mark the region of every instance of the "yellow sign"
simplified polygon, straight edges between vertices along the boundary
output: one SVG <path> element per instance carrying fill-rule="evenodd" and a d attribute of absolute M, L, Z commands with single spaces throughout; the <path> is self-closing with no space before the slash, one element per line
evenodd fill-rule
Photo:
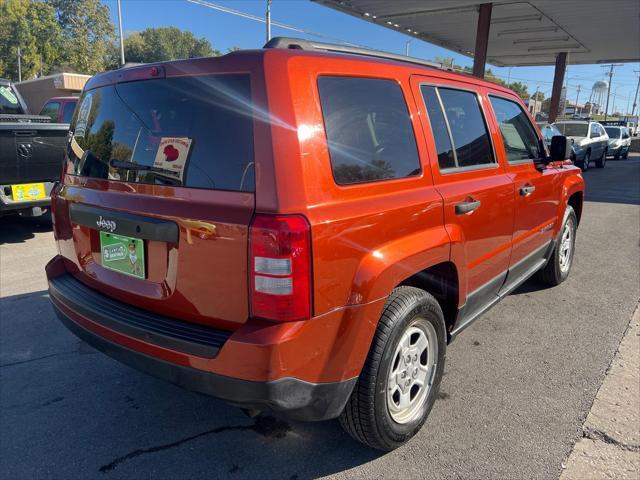
<path fill-rule="evenodd" d="M 34 183 L 30 184 L 11 185 L 12 192 L 12 196 L 14 201 L 30 201 L 42 199 L 46 198 L 44 183 Z"/>

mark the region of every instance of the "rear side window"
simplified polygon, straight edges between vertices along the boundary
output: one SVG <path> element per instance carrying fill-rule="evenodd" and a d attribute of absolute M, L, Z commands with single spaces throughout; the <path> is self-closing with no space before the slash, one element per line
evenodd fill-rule
<path fill-rule="evenodd" d="M 438 88 L 451 133 L 452 140 L 455 147 L 457 166 L 461 168 L 490 164 L 494 163 L 491 144 L 487 127 L 484 120 L 476 93 L 446 88 Z"/>
<path fill-rule="evenodd" d="M 396 82 L 389 80 L 323 76 L 318 78 L 318 85 L 333 174 L 336 183 L 342 185 L 413 176 L 420 173 L 420 164 L 415 138 L 406 103 L 401 88 Z"/>
<path fill-rule="evenodd" d="M 49 117 L 54 123 L 57 119 L 57 117 L 60 106 L 60 102 L 49 102 L 45 104 L 40 113 L 40 115 Z"/>
<path fill-rule="evenodd" d="M 472 92 L 448 88 L 428 86 L 424 85 L 421 89 L 438 153 L 439 169 L 444 170 L 490 165 L 495 163 L 488 131 L 476 94 Z"/>
<path fill-rule="evenodd" d="M 139 183 L 176 185 L 217 190 L 254 191 L 253 114 L 250 89 L 250 76 L 245 74 L 222 74 L 202 76 L 146 80 L 106 86 L 88 92 L 83 96 L 71 128 L 73 135 L 69 151 L 74 173 L 82 176 Z"/>
<path fill-rule="evenodd" d="M 506 153 L 508 162 L 515 163 L 537 159 L 543 156 L 540 150 L 539 138 L 523 109 L 517 103 L 500 97 L 490 96 L 489 98 L 498 122 Z"/>
<path fill-rule="evenodd" d="M 70 123 L 71 120 L 75 109 L 76 103 L 75 101 L 71 102 L 68 102 L 64 105 L 62 119 L 62 123 Z"/>
<path fill-rule="evenodd" d="M 435 87 L 429 86 L 423 86 L 421 89 L 427 110 L 431 127 L 435 142 L 438 156 L 438 160 L 440 169 L 448 169 L 456 167 L 455 159 L 447 124 L 441 108 Z"/>

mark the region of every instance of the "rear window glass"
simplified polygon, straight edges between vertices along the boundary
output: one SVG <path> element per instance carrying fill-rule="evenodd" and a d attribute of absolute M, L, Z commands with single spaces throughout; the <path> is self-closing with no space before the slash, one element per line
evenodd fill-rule
<path fill-rule="evenodd" d="M 621 128 L 617 127 L 605 127 L 606 132 L 610 138 L 620 138 L 621 136 Z"/>
<path fill-rule="evenodd" d="M 420 165 L 415 138 L 407 107 L 401 88 L 396 82 L 389 80 L 324 76 L 317 79 L 333 173 L 336 182 L 342 185 L 413 176 L 420 173 Z"/>
<path fill-rule="evenodd" d="M 24 112 L 16 94 L 11 86 L 7 85 L 0 85 L 0 114 L 24 114 Z"/>
<path fill-rule="evenodd" d="M 254 191 L 253 115 L 251 106 L 250 77 L 245 74 L 227 74 L 137 81 L 102 87 L 88 92 L 82 98 L 72 126 L 73 135 L 69 150 L 73 173 L 88 177 L 139 183 L 178 185 L 190 187 L 221 190 Z"/>

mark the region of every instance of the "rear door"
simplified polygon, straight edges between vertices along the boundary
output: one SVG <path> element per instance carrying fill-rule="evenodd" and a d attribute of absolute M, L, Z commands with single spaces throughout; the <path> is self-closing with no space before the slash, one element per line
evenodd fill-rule
<path fill-rule="evenodd" d="M 501 93 L 489 93 L 489 102 L 493 110 L 500 133 L 499 141 L 503 146 L 497 150 L 504 156 L 507 171 L 515 186 L 515 197 L 516 209 L 509 277 L 506 287 L 526 276 L 539 267 L 551 242 L 557 216 L 561 185 L 557 169 L 550 166 L 545 166 L 541 163 L 546 154 L 541 140 L 524 108 L 514 97 Z"/>
<path fill-rule="evenodd" d="M 148 310 L 221 328 L 234 329 L 248 317 L 247 261 L 248 227 L 254 211 L 254 124 L 251 77 L 247 72 L 149 79 L 104 85 L 84 93 L 74 118 L 64 186 L 60 190 L 56 214 L 60 251 L 69 261 L 71 270 L 77 279 L 107 295 Z"/>
<path fill-rule="evenodd" d="M 505 280 L 509 263 L 514 216 L 514 184 L 496 157 L 484 112 L 483 100 L 480 94 L 468 84 L 425 77 L 415 77 L 412 84 L 422 110 L 421 114 L 428 120 L 425 130 L 427 142 L 431 144 L 432 152 L 430 159 L 435 186 L 444 199 L 444 221 L 452 242 L 451 257 L 459 268 L 460 286 L 467 292 L 465 305 L 457 329 L 474 319 L 489 305 L 497 300 L 497 292 Z"/>

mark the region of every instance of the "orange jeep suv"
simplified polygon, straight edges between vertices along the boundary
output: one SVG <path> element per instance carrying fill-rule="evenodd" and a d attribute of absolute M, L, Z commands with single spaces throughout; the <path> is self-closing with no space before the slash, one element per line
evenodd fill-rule
<path fill-rule="evenodd" d="M 570 146 L 564 136 L 555 137 L 548 150 L 521 100 L 511 90 L 417 60 L 366 50 L 278 37 L 259 50 L 234 52 L 221 57 L 159 63 L 103 73 L 88 81 L 72 120 L 61 180 L 53 191 L 54 232 L 59 253 L 46 266 L 51 302 L 61 321 L 80 338 L 123 363 L 169 381 L 249 409 L 267 409 L 295 419 L 318 420 L 337 418 L 354 438 L 377 449 L 390 450 L 404 443 L 420 430 L 434 403 L 443 373 L 446 346 L 460 332 L 534 273 L 552 286 L 563 282 L 571 270 L 576 232 L 582 211 L 584 184 L 580 171 L 568 162 Z"/>

